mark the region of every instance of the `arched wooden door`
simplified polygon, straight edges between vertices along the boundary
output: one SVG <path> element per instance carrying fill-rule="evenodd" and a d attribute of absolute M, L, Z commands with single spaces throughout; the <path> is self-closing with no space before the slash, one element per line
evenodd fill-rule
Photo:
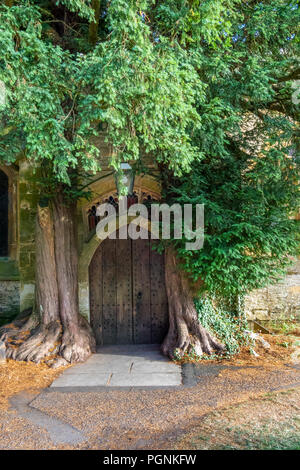
<path fill-rule="evenodd" d="M 165 287 L 164 270 L 164 257 L 151 248 L 152 240 L 132 240 L 106 239 L 99 246 L 92 260 L 89 268 L 91 325 L 96 337 L 97 344 L 153 344 L 162 342 L 167 332 L 168 326 L 168 307 Z"/>

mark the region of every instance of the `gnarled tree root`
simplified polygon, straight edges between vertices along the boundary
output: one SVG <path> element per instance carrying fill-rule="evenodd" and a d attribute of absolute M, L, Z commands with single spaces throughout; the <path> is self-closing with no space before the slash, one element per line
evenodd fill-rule
<path fill-rule="evenodd" d="M 46 326 L 40 326 L 30 331 L 27 338 L 24 338 L 21 331 L 14 336 L 9 338 L 6 342 L 6 357 L 16 360 L 23 361 L 30 361 L 38 363 L 46 357 L 48 356 L 57 354 L 59 347 L 62 329 L 59 322 L 54 322 Z"/>
<path fill-rule="evenodd" d="M 26 325 L 27 323 L 30 319 L 32 315 L 32 308 L 25 310 L 18 315 L 13 322 L 5 325 L 0 328 L 0 341 L 2 340 L 3 341 L 18 334 L 21 331 L 25 330 Z"/>
<path fill-rule="evenodd" d="M 194 307 L 194 312 L 191 312 L 191 308 L 190 308 L 187 316 L 186 309 L 184 306 L 179 314 L 173 311 L 171 314 L 175 317 L 173 323 L 170 322 L 170 326 L 169 331 L 161 347 L 162 353 L 172 359 L 182 358 L 186 354 L 191 354 L 200 357 L 204 354 L 209 355 L 216 353 L 224 353 L 227 348 L 219 342 L 198 322 L 197 313 Z"/>
<path fill-rule="evenodd" d="M 89 325 L 87 321 L 80 316 L 78 333 L 73 336 L 68 332 L 63 332 L 63 327 L 59 320 L 46 325 L 39 324 L 30 330 L 25 330 L 25 325 L 32 324 L 31 320 L 27 318 L 21 322 L 11 324 L 1 328 L 1 334 L 0 338 L 5 342 L 6 348 L 6 358 L 21 361 L 30 361 L 38 363 L 44 360 L 52 364 L 56 362 L 61 357 L 69 363 L 82 362 L 86 360 L 92 353 L 96 351 L 96 343 Z"/>
<path fill-rule="evenodd" d="M 96 352 L 96 342 L 92 332 L 90 326 L 86 320 L 82 317 L 80 317 L 79 328 L 76 333 L 72 334 L 70 330 L 66 330 L 63 334 L 59 352 L 64 359 L 70 363 L 77 362 L 82 362 L 86 360 L 92 353 Z"/>
<path fill-rule="evenodd" d="M 169 308 L 169 331 L 161 347 L 163 354 L 173 359 L 182 357 L 186 354 L 191 353 L 200 357 L 204 354 L 210 355 L 216 352 L 219 353 L 224 352 L 226 348 L 219 342 L 199 323 L 198 317 L 193 298 L 193 294 L 190 288 L 189 280 L 186 277 L 179 269 L 176 260 L 176 255 L 173 249 L 169 247 L 165 253 L 165 264 L 166 286 Z"/>

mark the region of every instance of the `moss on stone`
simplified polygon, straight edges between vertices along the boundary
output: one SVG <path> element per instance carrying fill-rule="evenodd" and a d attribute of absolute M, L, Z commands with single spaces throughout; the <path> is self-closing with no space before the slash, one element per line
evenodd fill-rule
<path fill-rule="evenodd" d="M 20 276 L 20 275 L 16 261 L 8 259 L 0 259 L 0 280 L 19 280 Z"/>

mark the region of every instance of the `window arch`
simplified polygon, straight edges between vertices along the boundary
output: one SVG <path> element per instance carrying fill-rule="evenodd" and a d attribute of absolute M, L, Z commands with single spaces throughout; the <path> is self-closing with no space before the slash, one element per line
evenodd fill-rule
<path fill-rule="evenodd" d="M 4 172 L 0 170 L 0 257 L 4 257 L 8 256 L 8 251 L 9 253 L 8 246 L 8 191 L 9 183 L 8 176 Z"/>

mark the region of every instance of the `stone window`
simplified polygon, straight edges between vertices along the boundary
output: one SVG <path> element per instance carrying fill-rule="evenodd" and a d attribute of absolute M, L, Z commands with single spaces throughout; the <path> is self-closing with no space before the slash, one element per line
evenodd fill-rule
<path fill-rule="evenodd" d="M 0 258 L 8 258 L 11 260 L 17 260 L 18 254 L 18 230 L 17 226 L 18 220 L 18 169 L 14 165 L 0 166 Z"/>
<path fill-rule="evenodd" d="M 88 225 L 89 231 L 95 230 L 96 226 L 100 219 L 96 214 L 97 208 L 100 204 L 109 204 L 113 205 L 116 210 L 117 215 L 118 214 L 119 204 L 117 193 L 112 194 L 107 194 L 101 197 L 99 201 L 95 202 L 92 206 L 89 207 L 87 211 L 88 221 Z M 132 205 L 137 203 L 141 203 L 149 207 L 153 203 L 158 203 L 160 198 L 155 194 L 145 191 L 140 190 L 138 191 L 134 191 L 133 195 L 127 197 L 127 208 L 129 209 Z"/>
<path fill-rule="evenodd" d="M 8 177 L 4 172 L 0 170 L 0 257 L 7 257 L 9 253 L 8 240 L 8 195 L 9 181 Z"/>

